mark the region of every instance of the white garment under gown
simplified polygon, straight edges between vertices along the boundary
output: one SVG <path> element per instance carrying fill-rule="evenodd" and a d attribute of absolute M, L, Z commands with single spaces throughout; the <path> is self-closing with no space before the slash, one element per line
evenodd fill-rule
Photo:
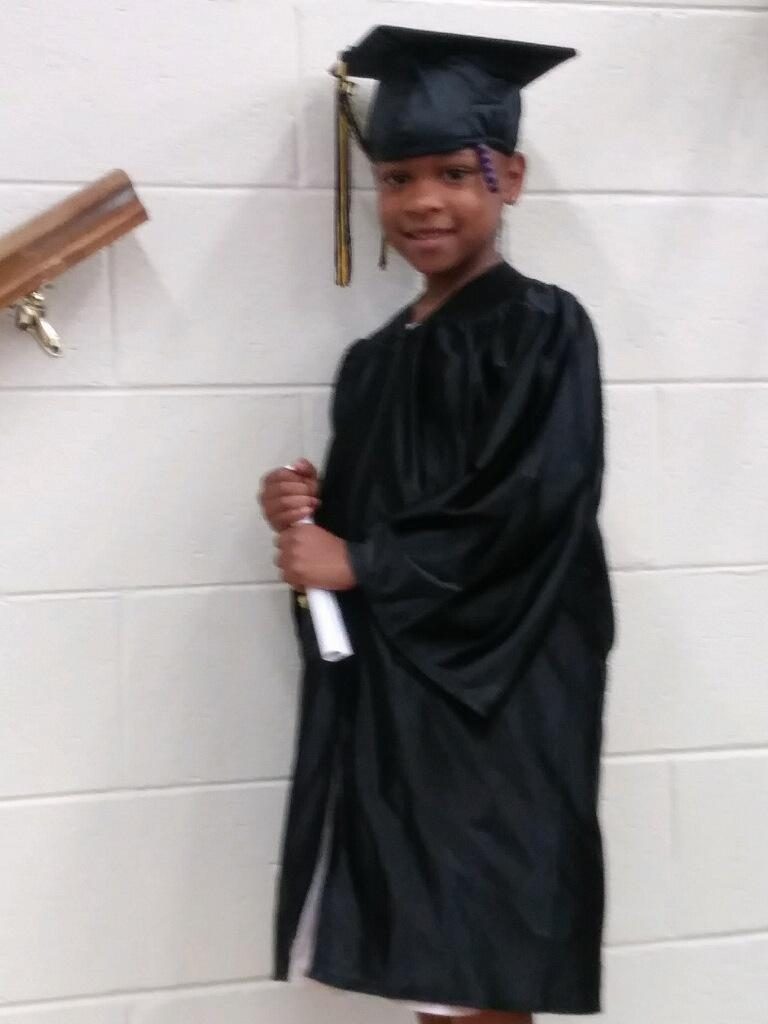
<path fill-rule="evenodd" d="M 311 884 L 300 916 L 300 920 L 291 950 L 289 972 L 289 981 L 312 981 L 316 984 L 324 984 L 305 977 L 311 963 L 313 956 L 320 896 L 323 888 L 326 873 L 331 837 L 332 810 L 334 802 L 332 792 L 328 800 L 320 849 Z M 479 1010 L 466 1007 L 457 1007 L 400 1000 L 392 1000 L 418 1013 L 455 1017 L 477 1015 Z"/>

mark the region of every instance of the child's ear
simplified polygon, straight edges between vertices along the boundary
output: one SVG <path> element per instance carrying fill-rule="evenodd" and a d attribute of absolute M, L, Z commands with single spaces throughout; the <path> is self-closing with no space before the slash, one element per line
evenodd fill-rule
<path fill-rule="evenodd" d="M 503 155 L 499 177 L 501 194 L 504 203 L 510 205 L 516 202 L 523 188 L 526 170 L 526 159 L 522 153 L 516 152 L 510 155 Z"/>

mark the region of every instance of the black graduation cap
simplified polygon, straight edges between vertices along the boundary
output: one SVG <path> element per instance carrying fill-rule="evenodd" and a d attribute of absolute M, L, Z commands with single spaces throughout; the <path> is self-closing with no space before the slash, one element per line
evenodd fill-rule
<path fill-rule="evenodd" d="M 570 48 L 393 26 L 377 26 L 357 44 L 342 52 L 333 71 L 337 78 L 337 226 L 336 264 L 338 284 L 347 284 L 350 276 L 349 237 L 349 133 L 353 134 L 372 161 L 401 159 L 483 145 L 511 154 L 516 146 L 521 109 L 520 89 L 577 53 Z M 352 88 L 348 77 L 376 79 L 379 83 L 364 132 L 356 124 L 349 99 Z"/>

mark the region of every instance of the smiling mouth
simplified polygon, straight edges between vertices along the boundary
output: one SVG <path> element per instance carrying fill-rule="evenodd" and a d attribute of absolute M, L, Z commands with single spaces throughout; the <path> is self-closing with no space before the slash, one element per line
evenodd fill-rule
<path fill-rule="evenodd" d="M 404 232 L 405 237 L 409 239 L 418 241 L 439 239 L 445 237 L 454 233 L 453 229 L 440 229 L 435 228 L 431 229 L 423 229 L 415 231 Z"/>

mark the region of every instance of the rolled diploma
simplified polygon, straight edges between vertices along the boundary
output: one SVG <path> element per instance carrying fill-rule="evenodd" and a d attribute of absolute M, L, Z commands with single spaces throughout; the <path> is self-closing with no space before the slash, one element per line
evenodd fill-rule
<path fill-rule="evenodd" d="M 324 661 L 336 662 L 348 657 L 353 653 L 350 641 L 337 599 L 333 592 L 317 588 L 308 588 L 306 594 L 319 651 Z M 300 523 L 312 524 L 314 519 L 305 516 Z M 288 465 L 283 468 L 294 470 L 293 466 Z"/>
<path fill-rule="evenodd" d="M 307 588 L 306 595 L 320 653 L 323 659 L 330 662 L 336 662 L 348 657 L 353 653 L 350 641 L 337 599 L 333 592 L 317 588 Z M 312 524 L 313 520 L 309 516 L 299 522 Z"/>

